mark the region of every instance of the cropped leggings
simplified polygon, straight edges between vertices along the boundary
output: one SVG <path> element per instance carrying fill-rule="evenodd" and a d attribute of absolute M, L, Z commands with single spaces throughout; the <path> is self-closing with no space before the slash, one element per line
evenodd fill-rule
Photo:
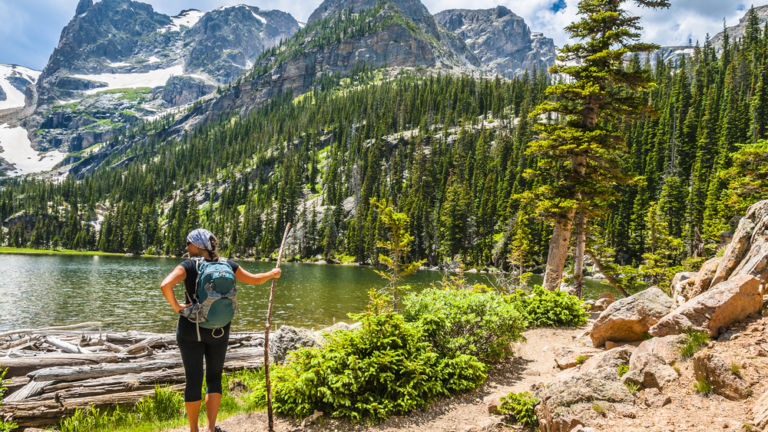
<path fill-rule="evenodd" d="M 195 402 L 201 400 L 203 377 L 203 360 L 205 360 L 205 378 L 207 385 L 207 393 L 222 393 L 222 375 L 229 336 L 230 325 L 225 326 L 223 336 L 214 338 L 211 329 L 200 328 L 201 341 L 198 343 L 196 325 L 185 318 L 180 317 L 177 327 L 177 342 L 180 350 L 186 378 L 185 397 L 185 402 Z M 218 330 L 216 334 L 220 334 L 222 330 Z"/>

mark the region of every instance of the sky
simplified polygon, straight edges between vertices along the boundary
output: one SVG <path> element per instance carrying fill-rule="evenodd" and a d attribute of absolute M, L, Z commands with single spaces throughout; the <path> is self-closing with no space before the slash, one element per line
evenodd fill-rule
<path fill-rule="evenodd" d="M 17 64 L 39 70 L 43 68 L 58 42 L 61 31 L 73 16 L 78 0 L 0 0 L 0 17 L 3 21 L 0 30 L 0 63 Z M 737 24 L 750 5 L 768 4 L 768 0 L 671 0 L 672 8 L 665 10 L 630 9 L 636 14 L 642 16 L 643 40 L 664 45 L 687 45 L 689 40 L 703 42 L 706 34 L 714 35 L 723 29 L 723 20 L 729 26 Z M 540 32 L 554 39 L 556 45 L 561 46 L 569 41 L 563 27 L 575 20 L 578 0 L 422 0 L 429 11 L 434 14 L 443 10 L 456 8 L 481 9 L 503 5 L 524 18 L 533 31 Z M 142 0 L 153 6 L 156 11 L 174 16 L 184 9 L 193 8 L 206 11 L 225 6 L 245 3 L 265 10 L 276 9 L 288 12 L 303 23 L 322 0 Z"/>

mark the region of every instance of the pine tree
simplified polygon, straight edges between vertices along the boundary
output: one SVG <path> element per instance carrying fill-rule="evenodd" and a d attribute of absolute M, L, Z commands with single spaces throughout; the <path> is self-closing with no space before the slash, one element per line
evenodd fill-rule
<path fill-rule="evenodd" d="M 539 157 L 538 167 L 531 175 L 543 179 L 541 187 L 530 196 L 538 198 L 537 211 L 554 223 L 554 232 L 551 238 L 543 287 L 551 290 L 559 288 L 574 218 L 577 211 L 584 214 L 584 219 L 598 211 L 613 197 L 613 186 L 627 182 L 620 169 L 620 157 L 624 150 L 624 139 L 613 127 L 622 117 L 626 119 L 640 113 L 644 106 L 637 93 L 648 89 L 650 78 L 645 69 L 624 69 L 624 58 L 630 52 L 652 52 L 657 46 L 639 42 L 639 17 L 630 16 L 621 7 L 625 0 L 582 0 L 579 4 L 580 20 L 566 27 L 569 34 L 580 42 L 564 46 L 558 59 L 561 63 L 554 66 L 550 72 L 568 75 L 572 80 L 550 86 L 546 93 L 556 98 L 538 106 L 531 116 L 557 114 L 562 121 L 536 124 L 541 137 L 531 144 L 528 152 Z M 668 0 L 635 0 L 638 5 L 653 8 L 669 8 Z"/>

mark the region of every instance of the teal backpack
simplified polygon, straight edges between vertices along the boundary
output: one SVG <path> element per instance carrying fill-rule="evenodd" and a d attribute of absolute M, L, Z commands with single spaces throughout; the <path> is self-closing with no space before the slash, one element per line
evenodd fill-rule
<path fill-rule="evenodd" d="M 179 312 L 197 326 L 198 342 L 200 339 L 199 327 L 213 329 L 213 337 L 221 337 L 224 333 L 223 327 L 230 323 L 238 309 L 236 299 L 237 291 L 234 272 L 228 263 L 226 258 L 221 258 L 216 261 L 206 261 L 202 258 L 195 258 L 198 274 L 196 282 L 195 304 Z M 218 336 L 216 334 L 217 329 L 222 331 Z"/>

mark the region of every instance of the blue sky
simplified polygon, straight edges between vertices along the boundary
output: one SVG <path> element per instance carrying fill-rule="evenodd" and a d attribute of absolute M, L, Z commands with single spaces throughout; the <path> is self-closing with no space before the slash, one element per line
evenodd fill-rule
<path fill-rule="evenodd" d="M 42 70 L 56 45 L 62 29 L 74 14 L 78 0 L 0 0 L 0 17 L 4 18 L 0 31 L 0 63 L 12 63 Z M 707 33 L 713 35 L 721 30 L 725 18 L 727 25 L 735 25 L 751 3 L 744 0 L 672 0 L 672 9 L 660 11 L 636 10 L 643 17 L 644 35 L 646 40 L 664 45 L 687 44 L 688 39 L 703 40 Z M 491 8 L 501 4 L 524 18 L 534 31 L 539 31 L 554 39 L 557 46 L 568 42 L 563 27 L 574 20 L 579 0 L 422 0 L 431 13 L 453 8 Z M 256 6 L 262 9 L 279 9 L 290 13 L 300 21 L 305 21 L 322 0 L 295 1 L 281 0 L 143 0 L 162 13 L 174 15 L 184 9 L 193 8 L 205 11 L 228 5 L 244 3 Z M 765 4 L 765 0 L 754 4 Z"/>

